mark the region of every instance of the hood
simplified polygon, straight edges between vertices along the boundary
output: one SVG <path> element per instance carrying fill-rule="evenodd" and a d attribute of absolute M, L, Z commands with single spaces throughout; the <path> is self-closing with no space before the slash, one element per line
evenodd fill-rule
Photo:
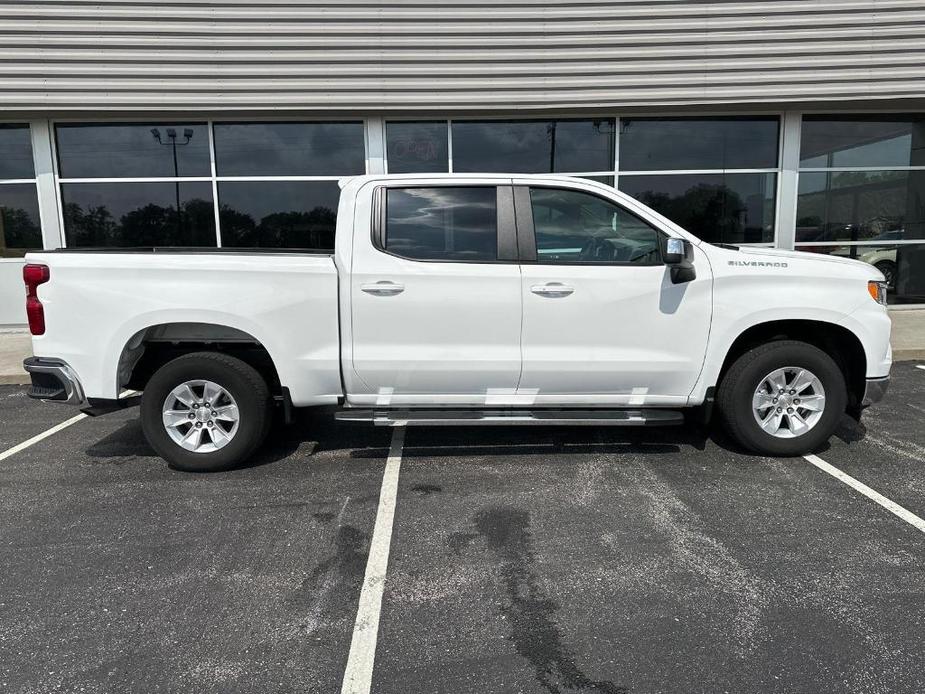
<path fill-rule="evenodd" d="M 864 268 L 869 271 L 872 277 L 879 275 L 878 271 L 870 265 L 860 260 L 811 252 L 759 247 L 732 247 L 726 246 L 726 250 L 750 256 L 757 256 L 804 261 L 834 263 L 852 267 L 856 269 Z"/>

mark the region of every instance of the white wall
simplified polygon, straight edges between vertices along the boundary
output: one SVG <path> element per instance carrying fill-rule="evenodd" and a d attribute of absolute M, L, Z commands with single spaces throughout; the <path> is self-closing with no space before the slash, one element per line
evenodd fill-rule
<path fill-rule="evenodd" d="M 16 260 L 5 260 L 0 260 L 0 326 L 9 325 L 22 325 L 26 324 L 25 305 L 25 292 L 22 277 L 22 270 L 23 262 Z"/>

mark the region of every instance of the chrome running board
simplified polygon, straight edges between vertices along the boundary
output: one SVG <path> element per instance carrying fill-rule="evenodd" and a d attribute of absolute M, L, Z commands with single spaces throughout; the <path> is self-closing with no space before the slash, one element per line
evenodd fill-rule
<path fill-rule="evenodd" d="M 380 426 L 482 426 L 486 425 L 601 426 L 681 425 L 684 421 L 684 416 L 680 411 L 663 409 L 565 410 L 540 409 L 534 410 L 455 410 L 395 409 L 381 410 L 348 408 L 335 413 L 335 419 L 348 422 L 365 422 Z"/>

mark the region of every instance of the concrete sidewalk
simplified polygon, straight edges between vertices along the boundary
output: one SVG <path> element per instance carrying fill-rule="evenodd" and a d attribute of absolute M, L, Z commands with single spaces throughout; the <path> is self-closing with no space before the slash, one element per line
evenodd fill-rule
<path fill-rule="evenodd" d="M 925 360 L 925 309 L 895 309 L 890 312 L 893 323 L 892 341 L 894 352 L 894 361 Z M 22 368 L 22 361 L 31 354 L 31 340 L 27 329 L 0 329 L 0 384 L 26 384 L 30 381 Z"/>
<path fill-rule="evenodd" d="M 0 334 L 0 385 L 9 384 L 24 384 L 29 383 L 28 375 L 22 370 L 22 363 L 24 359 L 32 354 L 31 345 L 31 337 L 27 329 L 1 329 Z"/>
<path fill-rule="evenodd" d="M 890 316 L 893 324 L 891 341 L 893 348 L 895 361 L 920 360 L 925 360 L 925 309 L 900 309 L 890 310 Z"/>

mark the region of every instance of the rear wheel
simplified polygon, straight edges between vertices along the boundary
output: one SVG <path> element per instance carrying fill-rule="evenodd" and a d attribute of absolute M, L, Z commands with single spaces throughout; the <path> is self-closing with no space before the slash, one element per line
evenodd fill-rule
<path fill-rule="evenodd" d="M 846 407 L 847 395 L 844 375 L 833 359 L 826 352 L 806 343 L 788 340 L 775 342 L 752 349 L 738 358 L 729 369 L 720 383 L 717 402 L 726 431 L 742 446 L 757 453 L 783 456 L 802 455 L 814 451 L 833 434 Z"/>
<path fill-rule="evenodd" d="M 266 382 L 254 368 L 239 359 L 215 352 L 199 352 L 182 356 L 167 363 L 152 376 L 143 393 L 141 407 L 142 428 L 149 443 L 172 467 L 187 471 L 203 472 L 227 469 L 245 461 L 264 440 L 270 423 L 270 397 Z"/>

